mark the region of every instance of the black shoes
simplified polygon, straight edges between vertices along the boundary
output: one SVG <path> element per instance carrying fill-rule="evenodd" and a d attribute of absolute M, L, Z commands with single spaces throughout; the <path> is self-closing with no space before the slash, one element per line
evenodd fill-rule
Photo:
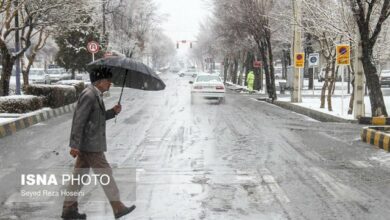
<path fill-rule="evenodd" d="M 121 218 L 123 216 L 128 214 L 132 212 L 136 207 L 137 206 L 133 205 L 130 207 L 124 207 L 122 210 L 115 214 L 115 219 Z"/>
<path fill-rule="evenodd" d="M 62 213 L 61 218 L 63 218 L 65 220 L 83 220 L 87 219 L 87 218 L 86 214 L 80 213 L 76 210 L 72 210 L 74 211 L 64 212 Z M 137 206 L 133 205 L 130 207 L 126 207 L 124 206 L 119 212 L 114 214 L 116 219 L 120 218 L 132 212 L 136 207 Z"/>
<path fill-rule="evenodd" d="M 86 214 L 80 213 L 78 211 L 74 210 L 75 211 L 64 212 L 62 213 L 61 218 L 63 218 L 65 220 L 83 220 L 87 218 Z"/>

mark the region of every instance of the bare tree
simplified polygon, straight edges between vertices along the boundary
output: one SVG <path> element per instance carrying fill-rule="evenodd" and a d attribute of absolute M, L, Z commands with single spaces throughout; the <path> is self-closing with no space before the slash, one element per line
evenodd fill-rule
<path fill-rule="evenodd" d="M 359 0 L 349 0 L 350 7 L 354 15 L 359 32 L 361 41 L 361 45 L 363 53 L 362 56 L 362 61 L 364 72 L 368 86 L 371 105 L 372 116 L 376 116 L 387 115 L 387 112 L 380 86 L 379 78 L 374 60 L 374 48 L 385 22 L 388 18 L 390 14 L 390 0 L 384 0 L 380 1 L 376 0 L 369 0 L 365 1 Z"/>
<path fill-rule="evenodd" d="M 79 13 L 82 3 L 76 0 L 17 0 L 6 0 L 0 2 L 0 18 L 2 22 L 0 25 L 0 51 L 2 59 L 2 67 L 3 65 L 2 76 L 0 82 L 0 96 L 9 95 L 9 82 L 12 70 L 15 60 L 23 55 L 30 47 L 34 36 L 39 36 L 41 31 L 51 26 L 70 25 L 70 21 L 74 22 L 75 14 Z M 14 48 L 13 40 L 17 31 L 20 31 L 20 38 L 21 46 L 18 52 L 11 49 Z M 20 21 L 18 26 L 16 26 L 14 21 L 17 16 L 19 17 Z M 34 49 L 38 49 L 41 47 L 39 46 Z"/>

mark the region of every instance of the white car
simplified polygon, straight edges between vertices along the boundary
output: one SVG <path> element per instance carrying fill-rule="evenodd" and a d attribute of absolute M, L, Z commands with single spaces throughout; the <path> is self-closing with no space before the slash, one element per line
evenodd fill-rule
<path fill-rule="evenodd" d="M 181 77 L 188 76 L 195 78 L 197 76 L 198 72 L 194 69 L 187 69 L 187 70 L 180 72 L 179 76 Z"/>
<path fill-rule="evenodd" d="M 71 75 L 68 73 L 67 73 L 65 69 L 61 68 L 54 68 L 50 69 L 47 69 L 47 71 L 50 76 L 52 82 L 56 82 L 62 80 L 67 80 L 71 79 Z"/>
<path fill-rule="evenodd" d="M 274 73 L 275 79 L 282 79 L 283 77 L 282 71 L 282 67 L 276 66 L 278 67 L 274 67 Z"/>
<path fill-rule="evenodd" d="M 190 81 L 190 84 L 192 84 L 191 93 L 191 104 L 193 104 L 198 98 L 213 99 L 217 99 L 220 103 L 224 103 L 225 101 L 225 87 L 222 80 L 219 76 L 215 75 L 207 74 L 201 74 L 196 77 L 194 81 Z"/>
<path fill-rule="evenodd" d="M 31 68 L 29 71 L 29 84 L 50 84 L 51 82 L 51 80 L 49 74 L 42 68 Z"/>
<path fill-rule="evenodd" d="M 380 80 L 380 85 L 383 86 L 390 86 L 390 70 L 382 70 L 379 78 Z"/>

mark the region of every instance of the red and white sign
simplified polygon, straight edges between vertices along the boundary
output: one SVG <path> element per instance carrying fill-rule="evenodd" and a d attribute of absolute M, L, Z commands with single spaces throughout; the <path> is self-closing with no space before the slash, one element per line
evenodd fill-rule
<path fill-rule="evenodd" d="M 254 61 L 253 63 L 253 67 L 256 68 L 260 68 L 262 66 L 262 62 L 260 61 Z"/>
<path fill-rule="evenodd" d="M 98 43 L 94 41 L 90 41 L 87 46 L 88 51 L 93 54 L 98 52 L 99 50 L 99 45 Z"/>

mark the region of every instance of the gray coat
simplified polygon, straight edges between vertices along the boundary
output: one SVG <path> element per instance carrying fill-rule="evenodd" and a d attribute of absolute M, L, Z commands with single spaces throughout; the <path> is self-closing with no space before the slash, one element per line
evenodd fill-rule
<path fill-rule="evenodd" d="M 107 150 L 106 141 L 106 120 L 108 120 L 115 117 L 115 113 L 113 109 L 111 109 L 106 111 L 102 98 L 100 102 L 99 95 L 100 92 L 92 85 L 90 85 L 80 94 L 74 114 L 73 119 L 70 140 L 70 147 L 76 148 L 81 151 L 90 152 L 104 152 Z"/>

